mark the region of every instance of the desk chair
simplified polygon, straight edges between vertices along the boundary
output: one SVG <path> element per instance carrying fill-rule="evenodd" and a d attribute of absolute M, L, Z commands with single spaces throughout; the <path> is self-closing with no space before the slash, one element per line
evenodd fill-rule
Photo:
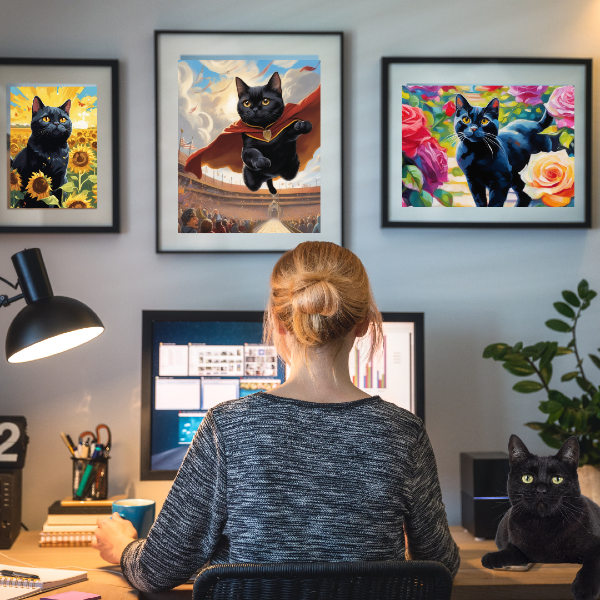
<path fill-rule="evenodd" d="M 237 564 L 215 565 L 202 570 L 194 582 L 193 600 L 420 600 L 450 600 L 452 591 L 452 577 L 447 568 L 440 563 L 431 561 L 364 561 L 360 562 L 340 562 Z"/>

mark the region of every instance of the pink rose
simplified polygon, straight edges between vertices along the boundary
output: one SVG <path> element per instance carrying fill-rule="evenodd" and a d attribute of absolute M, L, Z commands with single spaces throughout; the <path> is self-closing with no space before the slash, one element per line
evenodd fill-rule
<path fill-rule="evenodd" d="M 430 138 L 422 143 L 418 148 L 416 162 L 425 177 L 424 188 L 427 192 L 432 193 L 443 183 L 448 182 L 448 168 L 447 153 L 434 138 Z"/>
<path fill-rule="evenodd" d="M 563 127 L 574 128 L 574 113 L 575 107 L 574 86 L 564 86 L 554 90 L 545 106 L 548 111 L 556 120 L 556 124 L 559 128 Z"/>
<path fill-rule="evenodd" d="M 421 109 L 404 104 L 402 106 L 402 150 L 411 158 L 415 156 L 418 148 L 424 140 L 431 138 L 431 134 L 426 127 L 427 122 L 424 114 Z"/>
<path fill-rule="evenodd" d="M 541 97 L 547 90 L 549 86 L 524 86 L 510 86 L 508 92 L 511 95 L 515 96 L 517 102 L 532 105 L 543 103 Z"/>
<path fill-rule="evenodd" d="M 456 106 L 455 101 L 452 100 L 443 105 L 442 109 L 445 113 L 448 116 L 452 116 L 456 111 Z"/>

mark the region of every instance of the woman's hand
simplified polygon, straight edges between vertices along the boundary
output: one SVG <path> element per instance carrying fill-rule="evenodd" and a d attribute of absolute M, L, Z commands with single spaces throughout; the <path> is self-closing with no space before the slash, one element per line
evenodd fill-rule
<path fill-rule="evenodd" d="M 116 511 L 111 517 L 101 517 L 97 519 L 98 528 L 93 537 L 91 544 L 92 547 L 100 550 L 100 557 L 107 562 L 113 564 L 120 564 L 121 556 L 126 546 L 137 538 L 137 533 L 131 522 L 123 519 Z"/>

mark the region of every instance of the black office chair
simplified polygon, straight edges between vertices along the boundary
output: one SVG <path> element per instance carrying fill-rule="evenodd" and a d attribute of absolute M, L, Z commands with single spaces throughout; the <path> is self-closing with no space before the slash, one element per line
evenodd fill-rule
<path fill-rule="evenodd" d="M 450 600 L 452 591 L 452 578 L 448 569 L 440 563 L 431 561 L 365 561 L 361 562 L 343 562 L 232 564 L 210 566 L 200 572 L 195 582 L 193 600 Z"/>

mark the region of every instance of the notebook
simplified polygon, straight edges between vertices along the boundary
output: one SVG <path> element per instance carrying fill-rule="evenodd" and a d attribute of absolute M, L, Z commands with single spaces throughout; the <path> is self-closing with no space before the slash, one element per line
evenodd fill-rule
<path fill-rule="evenodd" d="M 17 578 L 0 575 L 0 600 L 14 600 L 38 594 L 42 591 L 54 589 L 78 582 L 83 581 L 87 579 L 87 572 L 56 569 L 34 568 L 0 564 L 0 570 L 16 571 L 39 576 L 40 580 L 21 578 Z"/>

